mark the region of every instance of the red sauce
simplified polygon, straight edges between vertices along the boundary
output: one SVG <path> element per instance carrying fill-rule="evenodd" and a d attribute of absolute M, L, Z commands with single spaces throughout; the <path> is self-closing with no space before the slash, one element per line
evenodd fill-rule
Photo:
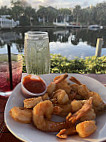
<path fill-rule="evenodd" d="M 44 91 L 46 87 L 46 86 L 42 79 L 39 77 L 39 79 L 33 78 L 30 77 L 33 75 L 26 75 L 28 76 L 24 77 L 23 84 L 24 86 L 29 92 L 34 93 L 40 93 L 44 92 Z"/>

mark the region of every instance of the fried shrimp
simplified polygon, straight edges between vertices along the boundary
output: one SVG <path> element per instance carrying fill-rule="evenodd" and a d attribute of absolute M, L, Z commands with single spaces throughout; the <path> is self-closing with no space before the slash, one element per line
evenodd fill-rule
<path fill-rule="evenodd" d="M 95 111 L 94 113 L 94 109 L 91 108 L 85 115 L 80 118 L 80 121 L 93 120 L 95 120 L 96 116 Z"/>
<path fill-rule="evenodd" d="M 106 109 L 105 106 L 106 105 L 103 101 L 99 94 L 95 92 L 90 92 L 89 91 L 88 96 L 93 98 L 93 107 L 96 113 L 100 112 L 101 110 L 101 112 Z"/>
<path fill-rule="evenodd" d="M 67 116 L 70 111 L 71 113 L 71 103 L 64 105 L 59 105 L 58 103 L 58 107 L 61 108 L 59 110 L 61 111 L 58 111 L 57 115 L 63 117 Z M 56 106 L 55 105 L 55 107 L 56 107 Z"/>
<path fill-rule="evenodd" d="M 64 139 L 68 137 L 69 135 L 71 136 L 76 134 L 83 138 L 89 136 L 96 131 L 97 127 L 95 124 L 96 116 L 100 113 L 98 112 L 102 112 L 106 109 L 106 105 L 103 101 L 99 94 L 88 89 L 86 85 L 82 83 L 74 77 L 69 78 L 67 73 L 63 74 L 55 77 L 52 82 L 48 85 L 47 90 L 45 94 L 39 97 L 32 98 L 28 98 L 23 101 L 24 105 L 24 107 L 13 107 L 9 112 L 10 116 L 16 121 L 23 123 L 33 123 L 36 129 L 38 129 L 45 132 L 57 132 L 57 137 L 60 138 Z M 59 123 L 58 119 L 63 119 L 65 120 Z M 71 81 L 75 83 L 71 84 Z M 59 118 L 58 116 L 62 117 L 64 118 Z M 52 115 L 56 115 L 52 117 Z M 52 120 L 54 119 L 55 121 Z"/>
<path fill-rule="evenodd" d="M 60 104 L 56 104 L 58 105 L 53 107 L 55 107 L 55 111 L 56 113 L 55 114 L 63 117 L 69 115 L 67 114 L 71 112 L 72 113 L 77 112 L 80 108 L 81 110 L 81 108 L 87 100 L 73 100 L 73 101 L 69 103 L 64 105 Z M 56 112 L 56 110 L 57 110 L 57 111 Z"/>
<path fill-rule="evenodd" d="M 48 95 L 48 93 L 45 93 L 42 97 L 43 100 L 47 100 L 50 99 Z"/>
<path fill-rule="evenodd" d="M 29 98 L 24 100 L 24 108 L 32 108 L 40 102 L 43 101 L 42 98 L 43 97 L 38 97 L 36 98 Z"/>
<path fill-rule="evenodd" d="M 53 111 L 53 105 L 51 101 L 50 100 L 46 100 L 42 102 L 41 102 L 34 107 L 33 110 L 33 121 L 35 126 L 39 129 L 43 131 L 52 132 L 57 132 L 62 129 L 67 127 L 67 123 L 65 122 L 56 122 L 50 121 Z"/>
<path fill-rule="evenodd" d="M 63 109 L 62 108 L 58 106 L 54 106 L 53 109 L 53 114 L 59 115 L 62 111 Z"/>
<path fill-rule="evenodd" d="M 34 98 L 30 98 L 26 99 L 22 102 L 24 102 L 24 108 L 32 108 L 40 102 L 45 101 L 43 100 L 48 100 L 49 98 L 48 93 L 45 93 L 43 96 Z"/>
<path fill-rule="evenodd" d="M 92 107 L 92 98 L 93 97 L 89 98 L 90 99 L 86 101 L 84 105 L 83 105 L 81 109 L 80 109 L 75 113 L 72 115 L 70 112 L 66 118 L 66 120 L 72 122 L 70 123 L 74 123 L 86 114 Z"/>
<path fill-rule="evenodd" d="M 68 79 L 75 83 L 79 85 L 82 85 L 82 83 L 74 77 L 72 75 L 71 78 Z"/>
<path fill-rule="evenodd" d="M 52 102 L 54 100 L 55 101 L 59 104 L 65 104 L 69 102 L 69 98 L 67 94 L 64 90 L 60 89 L 58 89 L 55 93 L 54 91 Z"/>
<path fill-rule="evenodd" d="M 80 108 L 81 110 L 81 107 L 85 104 L 87 100 L 73 100 L 71 103 L 71 111 L 73 112 L 77 112 Z M 91 108 L 87 113 L 86 111 L 86 114 L 80 118 L 80 121 L 90 120 L 94 120 L 96 117 L 96 113 L 95 115 L 94 109 Z"/>
<path fill-rule="evenodd" d="M 91 96 L 93 99 L 93 107 L 96 113 L 100 112 L 98 111 L 103 111 L 105 108 L 105 104 L 99 94 L 95 92 L 89 90 L 86 85 L 83 84 L 76 79 L 77 78 L 71 77 L 70 80 L 78 84 L 72 85 L 71 86 L 72 88 L 77 91 L 78 94 L 84 98 L 82 99 L 89 99 Z"/>
<path fill-rule="evenodd" d="M 54 78 L 53 82 L 50 83 L 47 88 L 47 92 L 49 95 L 50 97 L 52 93 L 56 90 L 57 84 L 61 83 L 61 81 L 62 83 L 64 79 L 65 80 L 68 76 L 67 72 L 66 74 L 61 75 Z M 61 89 L 61 88 L 60 87 L 60 89 Z"/>
<path fill-rule="evenodd" d="M 63 139 L 67 138 L 68 135 L 73 135 L 77 133 L 76 130 L 76 129 L 75 125 L 71 125 L 70 128 L 60 130 L 60 131 L 56 136 Z"/>
<path fill-rule="evenodd" d="M 54 78 L 54 82 L 56 82 L 61 79 L 61 80 L 61 81 L 57 83 L 56 88 L 56 90 L 61 89 L 66 90 L 64 91 L 68 94 L 70 94 L 71 88 L 69 84 L 66 79 L 68 76 L 68 74 L 63 74 L 65 75 L 58 76 Z M 60 78 L 64 78 L 62 79 Z"/>
<path fill-rule="evenodd" d="M 13 107 L 9 112 L 10 116 L 15 120 L 22 123 L 31 123 L 32 119 L 32 110 L 20 107 Z"/>
<path fill-rule="evenodd" d="M 81 108 L 84 104 L 86 100 L 73 100 L 71 103 L 71 108 L 72 112 L 77 112 L 80 108 L 81 110 Z"/>
<path fill-rule="evenodd" d="M 89 90 L 86 85 L 80 85 L 78 88 L 78 93 L 86 99 L 90 99 L 88 98 L 92 97 L 93 103 L 93 107 L 96 113 L 100 112 L 98 111 L 103 111 L 105 108 L 105 104 L 99 94 L 95 92 L 89 91 Z"/>
<path fill-rule="evenodd" d="M 89 136 L 96 131 L 97 127 L 95 124 L 95 121 L 91 121 L 93 120 L 89 121 L 85 121 L 78 124 L 77 123 L 76 130 L 78 133 L 80 137 L 85 137 Z"/>

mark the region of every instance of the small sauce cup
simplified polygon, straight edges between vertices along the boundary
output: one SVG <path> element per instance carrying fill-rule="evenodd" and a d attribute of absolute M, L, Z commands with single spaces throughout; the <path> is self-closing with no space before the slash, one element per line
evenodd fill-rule
<path fill-rule="evenodd" d="M 41 95 L 45 94 L 47 90 L 47 86 L 44 80 L 39 76 L 31 74 L 27 74 L 29 75 L 24 76 L 21 81 L 21 89 L 23 94 L 26 98 L 31 97 L 41 96 Z"/>

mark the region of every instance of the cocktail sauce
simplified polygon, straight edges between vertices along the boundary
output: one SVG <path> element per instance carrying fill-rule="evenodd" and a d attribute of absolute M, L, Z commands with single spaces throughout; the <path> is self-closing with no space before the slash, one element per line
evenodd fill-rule
<path fill-rule="evenodd" d="M 38 77 L 36 78 L 37 77 L 33 78 L 32 75 L 26 75 L 28 76 L 24 77 L 23 84 L 24 86 L 29 92 L 34 93 L 41 93 L 45 91 L 46 87 L 45 83 L 43 81 L 40 77 L 36 76 Z"/>

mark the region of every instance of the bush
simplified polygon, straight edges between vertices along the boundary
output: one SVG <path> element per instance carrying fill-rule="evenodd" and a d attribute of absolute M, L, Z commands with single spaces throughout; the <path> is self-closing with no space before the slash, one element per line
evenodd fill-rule
<path fill-rule="evenodd" d="M 106 72 L 106 56 L 98 57 L 95 56 L 89 57 L 84 58 L 86 59 L 76 58 L 73 60 L 69 60 L 65 57 L 62 56 L 58 54 L 51 54 L 51 64 L 50 73 L 66 73 L 64 72 L 71 73 L 90 73 L 101 74 L 105 74 Z M 26 72 L 25 62 L 24 60 L 23 68 L 23 72 Z M 24 56 L 23 57 L 24 59 Z"/>

